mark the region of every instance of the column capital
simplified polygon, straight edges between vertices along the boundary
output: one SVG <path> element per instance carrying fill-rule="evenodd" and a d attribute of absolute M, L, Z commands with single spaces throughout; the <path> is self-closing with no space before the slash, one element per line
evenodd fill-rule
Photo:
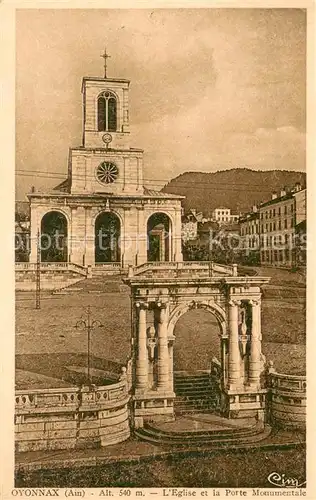
<path fill-rule="evenodd" d="M 161 300 L 159 300 L 155 303 L 158 308 L 162 309 L 166 309 L 168 306 L 169 302 L 164 300 L 165 301 Z"/>
<path fill-rule="evenodd" d="M 228 303 L 231 306 L 240 306 L 241 304 L 241 300 L 234 299 L 230 299 Z"/>
<path fill-rule="evenodd" d="M 141 301 L 139 301 L 135 303 L 136 307 L 136 308 L 141 309 L 148 309 L 148 305 L 149 306 L 147 302 Z"/>
<path fill-rule="evenodd" d="M 250 305 L 253 306 L 257 306 L 261 304 L 261 300 L 259 299 L 250 299 L 249 302 Z"/>

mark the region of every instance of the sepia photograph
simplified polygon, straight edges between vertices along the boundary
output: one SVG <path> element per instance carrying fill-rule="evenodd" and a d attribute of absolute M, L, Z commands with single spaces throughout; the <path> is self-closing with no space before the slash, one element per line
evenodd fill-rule
<path fill-rule="evenodd" d="M 18 8 L 15 13 L 15 302 L 14 487 L 12 497 L 60 495 L 58 488 L 68 492 L 67 496 L 89 496 L 89 489 L 97 489 L 94 496 L 147 496 L 154 487 L 157 497 L 237 496 L 236 488 L 249 489 L 249 496 L 306 496 L 306 295 L 307 200 L 306 164 L 307 8 L 65 8 L 59 8 Z"/>

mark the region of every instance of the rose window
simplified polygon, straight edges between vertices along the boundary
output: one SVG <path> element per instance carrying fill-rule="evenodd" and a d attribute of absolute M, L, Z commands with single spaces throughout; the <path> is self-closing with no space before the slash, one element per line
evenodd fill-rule
<path fill-rule="evenodd" d="M 117 179 L 119 172 L 118 168 L 114 163 L 108 162 L 102 162 L 97 168 L 96 174 L 98 179 L 101 183 L 107 184 L 112 183 Z"/>

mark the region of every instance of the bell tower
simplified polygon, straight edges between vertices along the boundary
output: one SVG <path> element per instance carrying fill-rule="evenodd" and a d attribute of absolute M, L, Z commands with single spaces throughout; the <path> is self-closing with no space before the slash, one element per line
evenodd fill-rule
<path fill-rule="evenodd" d="M 128 104 L 129 80 L 123 79 L 107 78 L 107 59 L 110 57 L 105 50 L 101 57 L 104 57 L 104 77 L 84 77 L 82 83 L 83 105 L 83 146 L 88 148 L 109 147 L 116 149 L 129 149 L 129 121 Z"/>
<path fill-rule="evenodd" d="M 100 56 L 104 58 L 104 77 L 84 77 L 82 83 L 83 105 L 83 142 L 81 147 L 70 149 L 70 162 L 71 194 L 95 193 L 113 195 L 128 195 L 142 194 L 144 190 L 143 183 L 143 150 L 130 147 L 129 119 L 128 106 L 128 96 L 130 80 L 107 77 L 107 60 L 110 56 L 105 52 Z"/>

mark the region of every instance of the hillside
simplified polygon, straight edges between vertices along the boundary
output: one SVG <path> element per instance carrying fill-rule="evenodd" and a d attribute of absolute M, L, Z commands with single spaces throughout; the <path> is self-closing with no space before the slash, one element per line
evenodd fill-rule
<path fill-rule="evenodd" d="M 302 172 L 280 170 L 260 171 L 243 168 L 239 168 L 211 173 L 193 172 L 187 172 L 178 176 L 170 181 L 163 189 L 164 192 L 186 196 L 183 205 L 185 209 L 195 208 L 208 216 L 217 207 L 225 207 L 230 208 L 236 213 L 249 211 L 253 205 L 266 201 L 270 198 L 273 191 L 279 192 L 283 187 L 288 188 L 293 188 L 297 181 L 306 186 L 306 174 Z"/>

